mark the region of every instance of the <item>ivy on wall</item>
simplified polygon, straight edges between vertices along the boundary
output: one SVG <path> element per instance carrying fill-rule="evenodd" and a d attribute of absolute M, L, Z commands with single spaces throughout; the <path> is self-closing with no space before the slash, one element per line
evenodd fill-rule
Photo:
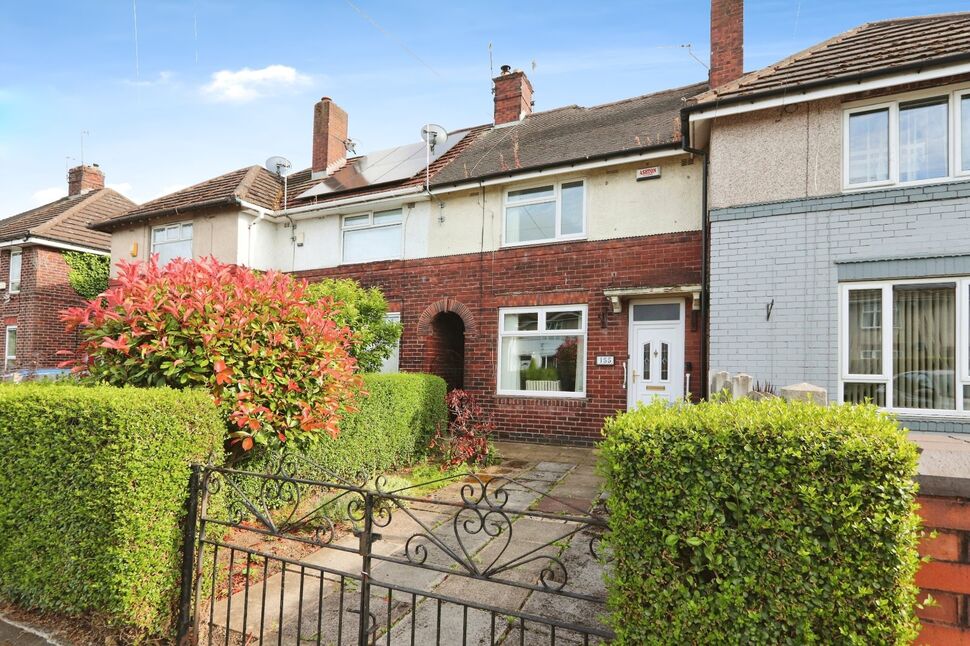
<path fill-rule="evenodd" d="M 71 286 L 80 296 L 89 300 L 94 298 L 107 289 L 110 269 L 110 257 L 87 253 L 67 251 L 63 255 L 69 269 L 68 279 Z"/>

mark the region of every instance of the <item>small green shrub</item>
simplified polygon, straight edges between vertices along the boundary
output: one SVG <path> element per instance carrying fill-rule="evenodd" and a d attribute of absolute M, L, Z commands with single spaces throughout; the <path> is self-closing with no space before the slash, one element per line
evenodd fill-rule
<path fill-rule="evenodd" d="M 343 477 L 353 477 L 362 473 L 377 474 L 395 467 L 411 465 L 424 456 L 436 431 L 448 423 L 448 414 L 445 399 L 447 387 L 442 379 L 433 375 L 400 373 L 396 374 L 363 374 L 364 389 L 368 395 L 361 396 L 357 403 L 359 410 L 344 416 L 340 423 L 340 431 L 336 438 L 324 436 L 314 443 L 303 447 L 292 447 L 314 462 Z M 240 468 L 259 471 L 264 470 L 272 453 L 268 451 L 256 456 Z"/>
<path fill-rule="evenodd" d="M 915 506 L 917 452 L 893 419 L 870 406 L 820 406 L 770 399 L 669 406 L 659 403 L 623 414 L 605 424 L 601 467 L 609 492 L 610 525 L 609 544 L 615 559 L 608 583 L 611 614 L 618 644 L 908 644 L 919 628 L 914 612 L 919 522 Z"/>
<path fill-rule="evenodd" d="M 179 591 L 181 531 L 191 461 L 206 462 L 212 454 L 221 455 L 225 424 L 207 393 L 193 390 L 145 389 L 36 383 L 0 386 L 0 597 L 27 606 L 64 613 L 96 615 L 114 626 L 129 627 L 146 634 L 170 634 Z"/>
<path fill-rule="evenodd" d="M 86 299 L 92 299 L 108 289 L 110 269 L 110 257 L 88 253 L 67 251 L 62 254 L 69 268 L 68 279 L 71 286 L 80 296 Z"/>

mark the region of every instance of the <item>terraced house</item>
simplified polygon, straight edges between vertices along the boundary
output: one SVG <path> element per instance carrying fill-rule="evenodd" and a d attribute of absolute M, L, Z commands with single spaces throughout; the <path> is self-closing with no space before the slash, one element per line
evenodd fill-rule
<path fill-rule="evenodd" d="M 824 386 L 839 401 L 858 402 L 867 399 L 895 412 L 910 430 L 970 431 L 970 103 L 970 13 L 869 22 L 768 67 L 716 86 L 685 109 L 687 144 L 710 154 L 710 368 L 747 373 L 778 385 L 807 381 Z"/>
<path fill-rule="evenodd" d="M 681 148 L 680 111 L 686 99 L 707 89 L 706 82 L 590 108 L 574 106 L 533 113 L 533 87 L 524 73 L 506 67 L 494 81 L 494 123 L 447 132 L 417 125 L 427 141 L 348 158 L 348 114 L 327 97 L 314 106 L 312 167 L 286 176 L 258 166 L 240 169 L 148 203 L 95 227 L 112 235 L 112 260 L 209 256 L 258 268 L 285 270 L 307 278 L 348 277 L 382 288 L 404 328 L 400 349 L 386 369 L 430 372 L 443 376 L 451 387 L 471 390 L 489 408 L 503 436 L 540 441 L 587 444 L 597 439 L 603 418 L 647 398 L 699 396 L 703 382 L 702 246 L 701 241 L 703 164 Z"/>
<path fill-rule="evenodd" d="M 24 376 L 54 369 L 64 359 L 56 353 L 60 350 L 73 350 L 78 344 L 74 334 L 66 332 L 58 314 L 64 308 L 79 305 L 83 300 L 71 286 L 65 254 L 72 251 L 107 256 L 110 245 L 110 236 L 89 229 L 87 225 L 118 215 L 135 206 L 128 198 L 104 186 L 104 173 L 95 165 L 82 165 L 68 170 L 68 195 L 45 205 L 0 220 L 0 315 L 3 319 L 3 334 L 0 345 L 3 349 L 3 373 L 7 376 Z"/>

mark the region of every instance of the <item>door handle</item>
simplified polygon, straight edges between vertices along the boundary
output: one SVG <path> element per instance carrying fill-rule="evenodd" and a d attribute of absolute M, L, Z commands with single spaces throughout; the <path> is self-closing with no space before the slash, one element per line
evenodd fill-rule
<path fill-rule="evenodd" d="M 632 372 L 632 382 L 635 383 L 637 378 L 637 372 L 635 368 Z"/>
<path fill-rule="evenodd" d="M 622 364 L 623 368 L 623 387 L 625 390 L 628 386 L 627 379 L 627 362 L 623 362 Z"/>

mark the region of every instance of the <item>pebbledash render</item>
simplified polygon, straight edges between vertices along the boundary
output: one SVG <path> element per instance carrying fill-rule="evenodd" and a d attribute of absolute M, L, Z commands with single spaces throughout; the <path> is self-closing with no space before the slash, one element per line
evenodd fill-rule
<path fill-rule="evenodd" d="M 896 412 L 908 429 L 970 433 L 970 55 L 970 13 L 870 22 L 771 66 L 710 90 L 683 111 L 689 134 L 686 145 L 709 154 L 710 256 L 710 369 L 746 374 L 779 387 L 806 381 L 826 387 L 832 400 L 869 401 Z"/>
<path fill-rule="evenodd" d="M 64 258 L 66 252 L 80 252 L 106 256 L 110 247 L 110 236 L 88 229 L 90 224 L 122 213 L 136 205 L 119 193 L 104 187 L 104 176 L 98 165 L 82 165 L 68 170 L 68 195 L 50 203 L 0 220 L 0 317 L 3 323 L 0 345 L 4 379 L 14 379 L 55 369 L 63 359 L 57 351 L 74 349 L 77 345 L 76 334 L 66 332 L 58 314 L 62 309 L 82 304 L 83 299 L 69 284 L 69 268 Z"/>
<path fill-rule="evenodd" d="M 593 107 L 570 106 L 534 113 L 532 84 L 523 72 L 506 67 L 494 81 L 494 123 L 445 132 L 416 123 L 411 144 L 350 158 L 349 115 L 328 97 L 313 106 L 313 167 L 283 177 L 260 166 L 241 169 L 137 207 L 96 227 L 112 234 L 112 260 L 209 256 L 262 269 L 279 269 L 307 278 L 348 277 L 385 291 L 393 317 L 403 322 L 402 343 L 384 369 L 441 374 L 452 388 L 471 390 L 492 414 L 502 438 L 587 445 L 597 440 L 604 418 L 644 400 L 703 396 L 702 199 L 703 161 L 681 147 L 679 112 L 686 101 L 709 87 L 701 83 Z"/>

